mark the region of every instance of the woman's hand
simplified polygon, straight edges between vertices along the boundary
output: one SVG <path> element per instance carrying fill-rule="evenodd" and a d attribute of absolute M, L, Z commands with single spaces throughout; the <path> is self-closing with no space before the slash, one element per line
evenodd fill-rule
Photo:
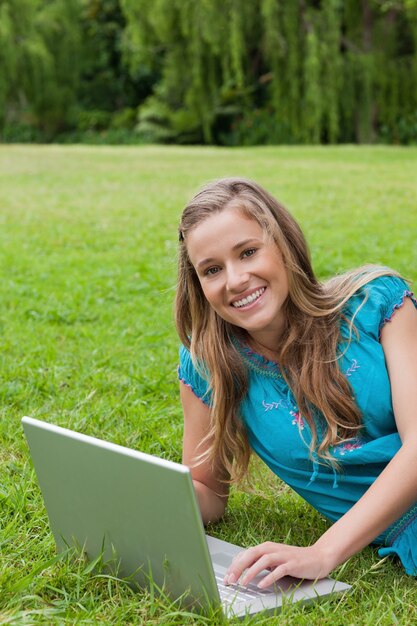
<path fill-rule="evenodd" d="M 224 584 L 235 584 L 238 580 L 241 585 L 248 585 L 252 579 L 263 570 L 271 571 L 259 582 L 258 587 L 264 589 L 283 577 L 288 575 L 299 578 L 316 579 L 326 577 L 332 569 L 329 558 L 322 548 L 316 545 L 308 547 L 299 547 L 271 542 L 266 542 L 239 553 L 234 559 L 225 576 Z"/>

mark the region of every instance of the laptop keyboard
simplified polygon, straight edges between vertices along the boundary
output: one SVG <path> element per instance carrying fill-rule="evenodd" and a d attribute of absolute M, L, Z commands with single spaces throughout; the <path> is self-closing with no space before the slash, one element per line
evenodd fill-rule
<path fill-rule="evenodd" d="M 237 584 L 231 585 L 225 585 L 223 581 L 223 575 L 215 572 L 216 581 L 221 599 L 227 602 L 236 601 L 246 601 L 255 599 L 272 593 L 270 589 L 265 590 L 259 589 L 256 585 L 251 583 L 246 586 L 241 586 Z"/>

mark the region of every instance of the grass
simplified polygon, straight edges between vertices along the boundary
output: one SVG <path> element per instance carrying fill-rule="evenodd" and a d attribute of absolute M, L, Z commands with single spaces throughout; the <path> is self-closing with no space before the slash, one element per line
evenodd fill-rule
<path fill-rule="evenodd" d="M 1 146 L 0 159 L 0 624 L 219 624 L 221 615 L 197 616 L 181 610 L 166 599 L 154 599 L 148 592 L 134 593 L 125 581 L 104 577 L 82 562 L 57 555 L 20 424 L 21 415 L 27 414 L 177 461 L 181 455 L 182 420 L 176 378 L 178 344 L 172 320 L 178 220 L 183 205 L 203 181 L 226 175 L 243 175 L 257 180 L 284 202 L 300 221 L 309 240 L 316 270 L 321 277 L 367 262 L 392 265 L 410 279 L 417 280 L 417 177 L 417 149 L 372 147 L 220 149 L 213 148 Z M 406 576 L 397 561 L 379 560 L 375 549 L 369 548 L 353 558 L 335 574 L 353 585 L 353 593 L 309 606 L 285 606 L 279 618 L 258 616 L 242 623 L 298 625 L 383 625 L 416 623 L 417 595 L 415 580 Z M 264 470 L 257 476 L 257 493 L 233 492 L 225 519 L 209 531 L 218 536 L 245 545 L 270 539 L 304 544 L 315 540 L 326 527 L 326 521 Z"/>

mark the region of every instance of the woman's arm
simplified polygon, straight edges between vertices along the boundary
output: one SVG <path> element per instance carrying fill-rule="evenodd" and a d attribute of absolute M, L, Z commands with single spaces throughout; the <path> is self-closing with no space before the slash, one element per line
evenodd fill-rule
<path fill-rule="evenodd" d="M 273 571 L 262 580 L 262 587 L 266 587 L 285 575 L 313 579 L 326 576 L 330 571 L 366 546 L 393 523 L 417 501 L 417 314 L 410 300 L 406 299 L 404 304 L 382 330 L 381 342 L 384 350 L 390 380 L 394 410 L 398 431 L 402 441 L 402 446 L 377 479 L 355 505 L 320 537 L 314 545 L 304 548 L 269 542 L 249 549 L 236 557 L 226 575 L 226 582 L 235 583 L 246 569 L 241 582 L 246 585 L 257 573 L 268 567 Z"/>
<path fill-rule="evenodd" d="M 216 471 L 209 462 L 198 463 L 195 458 L 207 450 L 208 444 L 201 444 L 209 431 L 210 419 L 210 410 L 193 392 L 188 386 L 181 382 L 180 389 L 184 418 L 183 463 L 191 468 L 191 473 L 203 520 L 205 524 L 211 521 L 215 521 L 222 517 L 226 507 L 229 489 L 227 484 L 220 480 L 220 470 Z"/>

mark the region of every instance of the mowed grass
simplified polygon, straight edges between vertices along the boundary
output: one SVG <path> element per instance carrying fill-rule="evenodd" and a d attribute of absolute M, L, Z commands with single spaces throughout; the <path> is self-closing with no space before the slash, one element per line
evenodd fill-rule
<path fill-rule="evenodd" d="M 181 610 L 177 604 L 133 591 L 125 581 L 105 577 L 85 563 L 57 555 L 19 419 L 27 414 L 176 461 L 181 459 L 182 420 L 176 372 L 178 343 L 172 319 L 176 272 L 177 225 L 183 205 L 203 182 L 226 175 L 239 175 L 256 179 L 287 205 L 302 225 L 309 241 L 316 271 L 322 277 L 368 262 L 390 265 L 415 282 L 417 278 L 417 149 L 370 147 L 229 149 L 166 147 L 42 147 L 1 146 L 0 157 L 0 624 L 220 624 L 220 613 L 198 616 Z M 335 573 L 354 587 L 350 594 L 307 606 L 287 605 L 278 617 L 257 616 L 242 623 L 299 625 L 416 624 L 417 585 L 394 560 L 380 561 L 375 548 L 367 548 Z M 246 546 L 269 539 L 308 545 L 328 527 L 326 521 L 265 470 L 257 470 L 255 494 L 234 489 L 224 521 L 209 529 L 212 534 Z"/>

